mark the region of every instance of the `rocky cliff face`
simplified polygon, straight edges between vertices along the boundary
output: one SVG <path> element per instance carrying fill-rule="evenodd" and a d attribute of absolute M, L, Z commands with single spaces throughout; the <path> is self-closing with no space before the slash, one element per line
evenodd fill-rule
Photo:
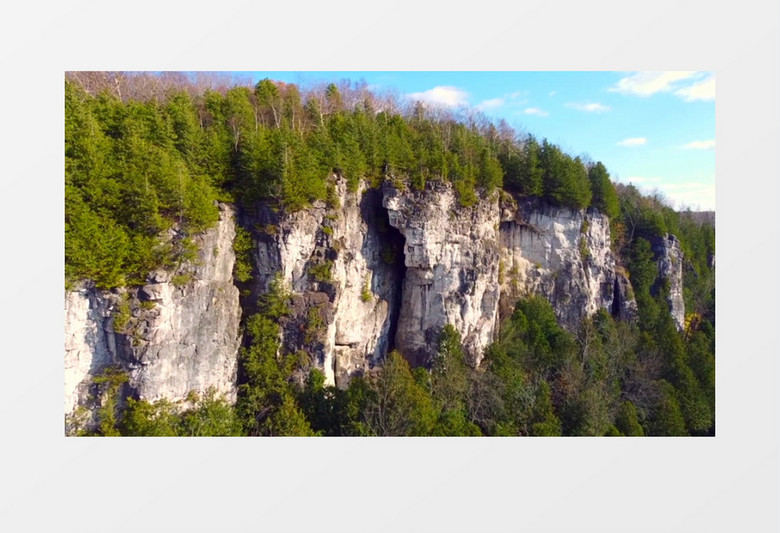
<path fill-rule="evenodd" d="M 452 324 L 461 334 L 467 352 L 475 362 L 480 360 L 483 348 L 492 341 L 496 323 L 499 295 L 498 272 L 499 263 L 498 228 L 499 213 L 497 195 L 490 199 L 484 199 L 467 208 L 459 207 L 454 189 L 446 184 L 433 182 L 424 192 L 401 192 L 387 184 L 383 191 L 383 205 L 388 211 L 390 224 L 399 230 L 405 239 L 404 254 L 406 273 L 403 283 L 403 296 L 396 339 L 398 349 L 415 364 L 424 364 L 435 350 L 438 334 L 447 323 Z"/>
<path fill-rule="evenodd" d="M 551 302 L 560 322 L 569 329 L 576 328 L 582 319 L 603 308 L 620 317 L 627 318 L 634 316 L 636 309 L 627 278 L 620 273 L 610 246 L 609 218 L 598 212 L 550 206 L 537 200 L 524 200 L 517 204 L 508 198 L 502 207 L 500 232 L 502 295 L 502 314 L 510 314 L 515 301 L 524 296 L 534 294 L 543 296 Z"/>
<path fill-rule="evenodd" d="M 369 371 L 396 347 L 414 364 L 428 364 L 442 326 L 452 324 L 460 333 L 469 356 L 476 363 L 497 331 L 500 316 L 509 314 L 518 298 L 535 293 L 550 299 L 561 323 L 570 328 L 601 308 L 628 319 L 637 311 L 628 279 L 621 274 L 611 250 L 608 219 L 596 212 L 553 207 L 535 200 L 519 201 L 499 192 L 464 209 L 451 185 L 432 181 L 424 191 L 400 190 L 387 183 L 379 190 L 360 185 L 357 191 L 349 192 L 344 181 L 338 179 L 328 203 L 320 202 L 295 214 L 282 214 L 260 204 L 253 213 L 243 213 L 241 223 L 253 235 L 255 276 L 243 302 L 247 314 L 276 278 L 291 292 L 291 313 L 280 319 L 285 351 L 305 350 L 330 383 L 345 387 L 350 377 Z M 200 259 L 181 272 L 154 272 L 143 287 L 108 291 L 83 288 L 66 294 L 66 414 L 89 403 L 93 377 L 112 364 L 129 374 L 129 392 L 145 399 L 183 400 L 189 392 L 214 387 L 231 401 L 235 399 L 239 324 L 242 312 L 233 278 L 235 225 L 233 209 L 222 204 L 219 226 L 198 237 Z M 660 267 L 670 281 L 672 313 L 681 313 L 681 257 L 672 237 L 656 245 Z"/>
<path fill-rule="evenodd" d="M 78 406 L 90 404 L 92 379 L 110 365 L 118 366 L 128 374 L 130 390 L 141 398 L 153 401 L 162 397 L 174 401 L 183 400 L 190 391 L 202 392 L 212 386 L 231 401 L 235 400 L 239 320 L 241 316 L 237 290 L 232 281 L 232 273 L 235 257 L 232 246 L 235 235 L 234 214 L 232 207 L 221 205 L 218 226 L 195 238 L 199 248 L 199 258 L 174 277 L 170 272 L 154 272 L 142 288 L 107 291 L 85 288 L 66 293 L 65 304 L 66 323 L 65 372 L 66 414 L 72 414 Z"/>
<path fill-rule="evenodd" d="M 111 313 L 114 306 L 113 298 L 101 291 L 83 289 L 65 293 L 65 414 L 72 415 L 79 405 L 86 405 L 89 399 L 91 379 L 116 360 L 116 347 L 111 318 Z"/>
<path fill-rule="evenodd" d="M 363 183 L 356 192 L 349 192 L 344 180 L 336 180 L 335 204 L 330 206 L 318 201 L 311 209 L 288 215 L 280 215 L 261 206 L 252 222 L 262 230 L 257 239 L 256 263 L 259 274 L 257 292 L 264 292 L 277 272 L 292 294 L 293 305 L 292 316 L 282 321 L 285 344 L 291 350 L 303 349 L 315 356 L 317 365 L 324 371 L 326 383 L 344 385 L 351 375 L 366 372 L 384 356 L 393 344 L 400 301 L 402 272 L 400 237 L 387 223 L 387 215 L 382 208 L 379 190 L 366 190 Z"/>
<path fill-rule="evenodd" d="M 684 328 L 685 316 L 685 311 L 683 295 L 683 256 L 679 241 L 674 235 L 667 234 L 663 237 L 654 239 L 650 243 L 658 266 L 659 277 L 654 290 L 659 290 L 663 284 L 668 288 L 667 300 L 671 314 L 679 331 Z"/>

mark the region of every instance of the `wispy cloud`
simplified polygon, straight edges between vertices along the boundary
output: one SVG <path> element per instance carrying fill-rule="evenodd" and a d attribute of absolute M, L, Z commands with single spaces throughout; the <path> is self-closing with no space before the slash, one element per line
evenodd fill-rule
<path fill-rule="evenodd" d="M 610 107 L 596 102 L 592 103 L 583 103 L 572 102 L 565 104 L 566 107 L 575 109 L 580 111 L 587 112 L 605 112 L 610 110 Z"/>
<path fill-rule="evenodd" d="M 672 90 L 677 82 L 691 78 L 698 73 L 695 71 L 669 71 L 665 72 L 638 72 L 621 79 L 613 86 L 608 89 L 611 92 L 615 92 L 639 96 L 649 96 L 658 92 L 667 92 Z"/>
<path fill-rule="evenodd" d="M 481 111 L 493 109 L 503 106 L 505 102 L 504 98 L 495 98 L 486 100 L 478 104 L 475 108 Z"/>
<path fill-rule="evenodd" d="M 550 97 L 552 97 L 556 95 L 557 91 L 553 90 L 554 91 L 550 91 L 548 95 Z"/>
<path fill-rule="evenodd" d="M 477 111 L 486 112 L 492 111 L 503 107 L 506 110 L 515 109 L 527 103 L 528 90 L 518 90 L 513 92 L 504 94 L 495 98 L 487 99 L 474 106 Z"/>
<path fill-rule="evenodd" d="M 681 147 L 685 149 L 710 150 L 715 148 L 715 140 L 706 140 L 704 141 L 694 141 L 686 144 Z"/>
<path fill-rule="evenodd" d="M 715 99 L 715 78 L 713 74 L 706 77 L 706 73 L 695 71 L 671 71 L 657 72 L 637 72 L 622 78 L 607 91 L 630 95 L 644 97 L 648 97 L 657 93 L 667 93 L 671 92 L 688 102 L 700 100 L 710 101 Z"/>
<path fill-rule="evenodd" d="M 618 144 L 616 145 L 630 147 L 643 145 L 647 143 L 647 139 L 643 137 L 637 137 L 635 138 L 627 138 L 616 143 Z"/>
<path fill-rule="evenodd" d="M 437 86 L 426 91 L 413 93 L 406 95 L 411 99 L 433 104 L 444 105 L 450 107 L 455 107 L 463 105 L 468 105 L 468 93 L 459 88 L 451 86 Z"/>
<path fill-rule="evenodd" d="M 714 75 L 701 81 L 689 86 L 678 89 L 675 94 L 681 97 L 688 102 L 700 100 L 707 101 L 715 100 L 715 79 Z"/>
<path fill-rule="evenodd" d="M 529 107 L 524 110 L 524 114 L 529 115 L 534 115 L 542 117 L 545 117 L 549 115 L 549 112 L 543 110 L 539 108 L 533 107 Z"/>

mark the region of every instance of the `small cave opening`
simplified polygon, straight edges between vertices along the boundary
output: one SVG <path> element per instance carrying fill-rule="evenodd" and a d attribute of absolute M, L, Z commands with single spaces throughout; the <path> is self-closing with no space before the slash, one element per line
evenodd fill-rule
<path fill-rule="evenodd" d="M 372 271 L 372 287 L 377 296 L 388 302 L 388 315 L 387 344 L 383 350 L 382 357 L 394 349 L 399 318 L 402 304 L 404 279 L 406 275 L 405 254 L 406 240 L 402 233 L 390 224 L 388 211 L 382 204 L 382 191 L 377 189 L 369 189 L 363 194 L 360 204 L 361 215 L 368 227 L 368 233 L 363 245 L 363 252 L 366 257 L 376 256 L 376 260 L 369 267 Z"/>
<path fill-rule="evenodd" d="M 622 304 L 621 306 L 622 299 L 619 280 L 617 276 L 614 281 L 613 296 L 611 307 L 611 313 L 612 317 L 616 319 L 620 317 Z"/>

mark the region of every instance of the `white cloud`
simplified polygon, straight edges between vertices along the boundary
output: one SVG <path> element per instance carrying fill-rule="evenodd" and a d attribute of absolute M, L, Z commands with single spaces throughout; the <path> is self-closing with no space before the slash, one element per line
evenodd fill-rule
<path fill-rule="evenodd" d="M 703 141 L 694 141 L 686 144 L 681 147 L 687 149 L 693 149 L 706 150 L 715 148 L 715 140 L 707 140 Z"/>
<path fill-rule="evenodd" d="M 408 97 L 412 99 L 433 104 L 438 104 L 453 107 L 464 105 L 468 105 L 468 93 L 456 87 L 450 86 L 438 86 L 423 92 L 410 93 Z"/>
<path fill-rule="evenodd" d="M 533 107 L 529 107 L 524 110 L 524 113 L 528 115 L 534 115 L 542 117 L 545 117 L 549 115 L 549 113 L 539 108 Z"/>
<path fill-rule="evenodd" d="M 586 112 L 602 112 L 609 111 L 610 107 L 604 105 L 599 103 L 567 103 L 566 106 L 567 107 Z"/>
<path fill-rule="evenodd" d="M 666 72 L 638 72 L 629 76 L 622 78 L 612 87 L 607 90 L 614 92 L 639 96 L 649 96 L 658 92 L 668 92 L 674 88 L 675 83 L 696 76 L 697 72 L 693 71 L 668 71 Z"/>
<path fill-rule="evenodd" d="M 552 97 L 556 95 L 557 91 L 553 90 L 554 91 L 550 91 L 548 95 L 550 97 Z"/>
<path fill-rule="evenodd" d="M 612 92 L 643 97 L 647 97 L 660 92 L 672 92 L 687 102 L 700 100 L 711 101 L 715 99 L 715 76 L 711 75 L 705 77 L 706 73 L 694 71 L 667 71 L 665 72 L 638 72 L 622 78 L 613 86 L 607 89 Z"/>
<path fill-rule="evenodd" d="M 688 102 L 700 100 L 710 101 L 715 99 L 715 78 L 714 75 L 689 86 L 681 88 L 675 91 L 675 94 L 681 97 Z"/>
<path fill-rule="evenodd" d="M 521 91 L 519 90 L 507 95 L 510 99 L 517 99 L 526 94 L 527 94 L 527 91 Z"/>
<path fill-rule="evenodd" d="M 477 105 L 476 108 L 481 111 L 497 108 L 503 106 L 505 102 L 504 98 L 495 98 L 486 100 Z"/>
<path fill-rule="evenodd" d="M 643 145 L 647 143 L 647 139 L 643 137 L 638 137 L 636 138 L 627 138 L 623 140 L 618 142 L 617 145 L 622 146 L 638 146 Z"/>

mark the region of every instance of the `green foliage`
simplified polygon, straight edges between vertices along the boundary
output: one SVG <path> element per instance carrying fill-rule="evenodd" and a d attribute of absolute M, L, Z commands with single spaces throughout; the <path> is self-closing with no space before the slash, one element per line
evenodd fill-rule
<path fill-rule="evenodd" d="M 171 283 L 177 287 L 182 287 L 188 284 L 193 279 L 193 275 L 188 272 L 183 272 L 175 274 L 171 279 Z"/>
<path fill-rule="evenodd" d="M 437 413 L 429 395 L 415 380 L 408 364 L 398 352 L 393 351 L 387 355 L 381 372 L 370 383 L 370 392 L 364 412 L 366 427 L 371 434 L 381 436 L 419 436 L 429 434 L 436 423 Z"/>
<path fill-rule="evenodd" d="M 579 240 L 579 249 L 581 260 L 586 261 L 590 256 L 590 252 L 589 248 L 587 244 L 587 239 L 583 234 Z"/>
<path fill-rule="evenodd" d="M 373 297 L 371 291 L 371 278 L 370 273 L 366 279 L 363 286 L 361 293 L 361 300 L 365 303 L 372 301 Z"/>
<path fill-rule="evenodd" d="M 564 365 L 566 361 L 573 357 L 575 346 L 574 340 L 569 333 L 559 326 L 550 302 L 538 295 L 524 300 L 519 301 L 511 320 L 512 326 L 517 328 L 518 337 L 517 342 L 517 350 L 525 352 L 522 356 L 528 365 L 542 375 L 547 376 Z"/>
<path fill-rule="evenodd" d="M 531 434 L 535 436 L 560 436 L 562 432 L 561 422 L 553 411 L 551 396 L 551 390 L 546 381 L 542 380 L 538 386 L 536 399 L 533 413 Z"/>
<path fill-rule="evenodd" d="M 116 333 L 124 333 L 126 330 L 132 318 L 130 308 L 129 299 L 126 293 L 120 299 L 115 309 L 113 320 L 113 328 Z"/>
<path fill-rule="evenodd" d="M 285 395 L 280 406 L 275 410 L 268 420 L 267 427 L 268 434 L 278 436 L 315 436 L 316 434 L 312 429 L 305 416 L 291 395 Z"/>
<path fill-rule="evenodd" d="M 544 196 L 555 204 L 581 208 L 592 204 L 613 216 L 616 195 L 601 162 L 587 170 L 579 159 L 570 157 L 545 140 L 541 145 L 531 136 L 520 142 L 508 126 L 459 122 L 453 117 L 432 115 L 420 105 L 407 116 L 388 111 L 377 112 L 370 97 L 348 109 L 340 88 L 333 84 L 303 102 L 297 86 L 264 79 L 251 88 L 236 86 L 222 93 L 208 90 L 201 94 L 180 89 L 171 90 L 161 101 L 121 101 L 107 95 L 88 95 L 78 86 L 66 80 L 65 116 L 66 238 L 66 280 L 70 283 L 85 278 L 95 281 L 99 288 L 113 288 L 129 283 L 143 283 L 149 270 L 179 263 L 176 243 L 169 247 L 160 240 L 164 231 L 178 225 L 184 237 L 208 228 L 218 221 L 217 198 L 232 199 L 251 211 L 260 200 L 291 213 L 323 199 L 331 209 L 338 209 L 339 202 L 332 178 L 335 173 L 346 180 L 349 191 L 356 191 L 360 180 L 367 179 L 375 186 L 385 177 L 402 187 L 423 190 L 430 181 L 451 181 L 463 208 L 475 204 L 479 198 L 503 186 L 522 195 Z M 251 273 L 248 260 L 238 259 L 235 272 L 240 282 L 247 282 Z"/>
<path fill-rule="evenodd" d="M 223 398 L 218 396 L 216 389 L 209 387 L 202 398 L 198 399 L 194 407 L 183 412 L 181 416 L 181 425 L 180 434 L 184 436 L 236 436 L 241 435 L 241 425 L 234 408 Z"/>
<path fill-rule="evenodd" d="M 153 402 L 128 398 L 122 426 L 122 434 L 133 436 L 236 436 L 241 434 L 241 428 L 234 409 L 225 399 L 218 396 L 215 388 L 210 387 L 201 398 L 194 394 L 195 405 L 187 409 L 182 408 L 181 402 L 174 403 L 164 399 Z"/>
<path fill-rule="evenodd" d="M 653 417 L 650 422 L 650 435 L 659 436 L 684 436 L 688 435 L 685 425 L 685 421 L 676 396 L 675 391 L 672 385 L 666 382 L 661 382 L 661 397 L 656 406 Z"/>
<path fill-rule="evenodd" d="M 616 220 L 620 213 L 620 208 L 616 190 L 610 179 L 606 167 L 600 162 L 597 163 L 589 168 L 588 173 L 592 195 L 592 205 L 605 214 L 612 220 Z"/>
<path fill-rule="evenodd" d="M 273 278 L 270 283 L 268 292 L 261 296 L 260 301 L 260 306 L 264 316 L 274 320 L 288 315 L 290 306 L 290 294 L 281 273 L 279 271 Z"/>
<path fill-rule="evenodd" d="M 65 82 L 65 273 L 67 279 L 90 279 L 100 288 L 110 289 L 129 283 L 141 283 L 150 270 L 174 261 L 176 248 L 162 246 L 161 233 L 175 224 L 185 233 L 202 231 L 217 222 L 219 214 L 214 201 L 217 195 L 194 155 L 200 145 L 200 133 L 195 129 L 194 109 L 188 99 L 177 92 L 164 107 L 154 102 L 121 102 L 105 95 L 97 97 L 89 96 L 71 82 Z"/>
<path fill-rule="evenodd" d="M 127 398 L 127 409 L 124 417 L 122 434 L 132 436 L 179 436 L 181 421 L 175 404 L 165 399 L 159 400 L 153 403 L 143 400 L 137 400 L 133 398 Z"/>
<path fill-rule="evenodd" d="M 637 410 L 633 403 L 629 401 L 625 401 L 621 406 L 615 421 L 615 425 L 622 435 L 629 436 L 644 436 L 645 434 L 644 430 L 639 421 Z"/>
<path fill-rule="evenodd" d="M 242 227 L 236 226 L 236 234 L 233 243 L 233 247 L 236 257 L 233 274 L 235 279 L 241 283 L 245 283 L 251 279 L 252 269 L 251 251 L 254 247 L 249 231 Z"/>
<path fill-rule="evenodd" d="M 299 369 L 300 359 L 293 354 L 280 353 L 280 328 L 277 322 L 261 314 L 255 314 L 248 318 L 246 324 L 246 331 L 249 344 L 240 350 L 239 361 L 241 375 L 236 409 L 244 431 L 250 435 L 296 435 L 310 434 L 311 430 L 303 414 L 294 403 L 295 392 L 291 382 L 293 373 Z"/>
<path fill-rule="evenodd" d="M 122 385 L 128 381 L 129 377 L 122 369 L 116 366 L 108 366 L 102 371 L 100 375 L 94 377 L 93 382 L 96 387 L 96 392 L 95 397 L 99 404 L 97 413 L 98 417 L 98 423 L 97 434 L 103 436 L 119 436 L 120 432 L 118 428 L 119 416 L 119 396 Z"/>
<path fill-rule="evenodd" d="M 312 307 L 308 309 L 305 333 L 305 343 L 308 344 L 318 341 L 325 329 L 325 323 L 322 317 L 320 307 Z"/>
<path fill-rule="evenodd" d="M 333 262 L 329 260 L 325 261 L 314 265 L 309 266 L 309 274 L 315 281 L 322 282 L 332 282 L 332 272 Z"/>
<path fill-rule="evenodd" d="M 464 394 L 467 387 L 465 355 L 463 349 L 460 334 L 450 323 L 442 328 L 438 338 L 437 349 L 432 365 L 432 384 L 434 391 L 434 396 L 440 397 L 446 406 L 455 406 Z"/>
<path fill-rule="evenodd" d="M 579 209 L 585 208 L 590 204 L 592 197 L 590 184 L 585 167 L 579 158 L 572 158 L 562 152 L 560 148 L 544 140 L 540 153 L 540 160 L 543 171 L 543 188 L 544 196 L 554 203 Z"/>
<path fill-rule="evenodd" d="M 524 196 L 541 196 L 543 192 L 543 180 L 544 172 L 540 162 L 540 155 L 541 147 L 532 135 L 520 147 L 512 142 L 505 142 L 498 156 L 505 174 L 504 181 L 505 187 Z"/>

